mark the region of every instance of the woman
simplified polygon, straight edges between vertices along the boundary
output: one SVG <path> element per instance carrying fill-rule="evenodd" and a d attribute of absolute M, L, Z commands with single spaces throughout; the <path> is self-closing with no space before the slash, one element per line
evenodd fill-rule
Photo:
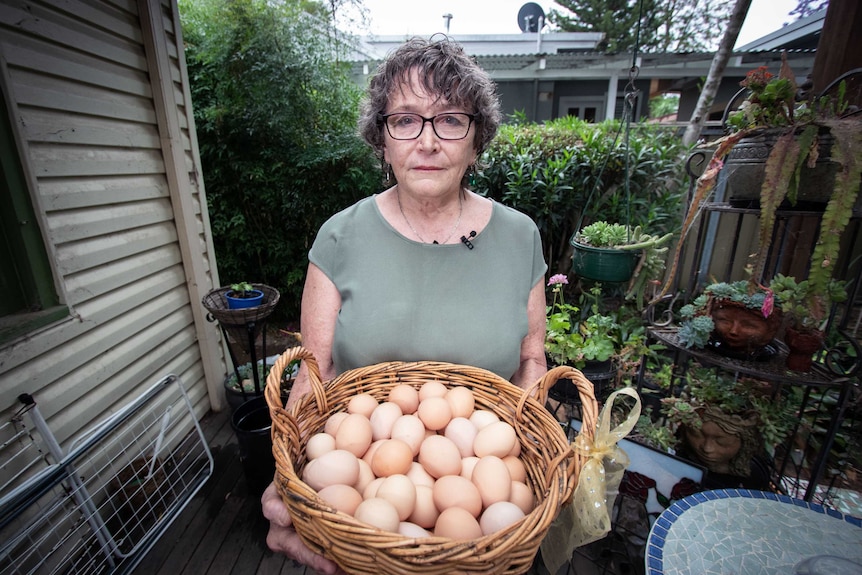
<path fill-rule="evenodd" d="M 333 216 L 322 226 L 309 254 L 310 263 L 303 295 L 301 326 L 303 344 L 315 355 L 324 381 L 350 369 L 387 361 L 436 360 L 482 367 L 526 389 L 546 372 L 544 349 L 545 323 L 544 263 L 538 229 L 528 217 L 466 189 L 478 158 L 495 134 L 500 121 L 499 103 L 490 78 L 453 41 L 412 39 L 400 47 L 381 65 L 371 82 L 360 120 L 360 132 L 384 163 L 387 180 L 395 179 L 393 186 Z M 290 529 L 287 512 L 271 485 L 263 497 L 264 512 L 271 522 L 268 545 L 324 572 L 333 573 L 336 566 L 305 548 Z M 303 369 L 292 389 L 288 406 L 311 389 Z"/>

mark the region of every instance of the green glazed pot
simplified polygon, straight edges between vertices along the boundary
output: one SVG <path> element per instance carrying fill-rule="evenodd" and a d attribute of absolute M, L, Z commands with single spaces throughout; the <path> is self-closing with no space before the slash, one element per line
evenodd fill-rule
<path fill-rule="evenodd" d="M 574 251 L 573 256 L 573 272 L 579 276 L 598 281 L 609 282 L 626 282 L 630 280 L 641 254 L 640 250 L 623 250 L 611 248 L 600 248 L 573 242 Z"/>

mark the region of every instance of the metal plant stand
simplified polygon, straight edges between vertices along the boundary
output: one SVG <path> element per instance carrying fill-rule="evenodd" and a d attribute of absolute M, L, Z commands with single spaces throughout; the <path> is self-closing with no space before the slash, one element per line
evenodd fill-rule
<path fill-rule="evenodd" d="M 278 303 L 281 296 L 277 289 L 263 284 L 252 284 L 253 288 L 260 290 L 264 293 L 263 303 L 257 307 L 238 309 L 229 309 L 225 295 L 231 291 L 231 287 L 222 287 L 209 292 L 201 301 L 208 312 L 207 321 L 217 321 L 225 339 L 236 379 L 239 385 L 243 401 L 262 394 L 265 382 L 261 380 L 257 366 L 259 361 L 266 361 L 266 324 Z M 238 351 L 243 352 L 249 356 L 255 392 L 251 394 L 245 390 L 239 370 L 242 363 L 238 358 Z M 256 341 L 259 335 L 262 340 L 262 357 L 258 359 Z M 239 346 L 238 350 L 233 346 Z"/>

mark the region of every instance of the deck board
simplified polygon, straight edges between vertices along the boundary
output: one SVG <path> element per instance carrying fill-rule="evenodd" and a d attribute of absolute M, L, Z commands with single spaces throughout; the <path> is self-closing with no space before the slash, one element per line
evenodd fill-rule
<path fill-rule="evenodd" d="M 290 559 L 269 550 L 265 542 L 268 524 L 261 511 L 259 497 L 250 494 L 239 458 L 238 446 L 227 412 L 207 414 L 200 423 L 213 455 L 214 467 L 212 476 L 176 518 L 168 529 L 144 557 L 133 575 L 312 575 L 312 570 L 307 570 Z"/>

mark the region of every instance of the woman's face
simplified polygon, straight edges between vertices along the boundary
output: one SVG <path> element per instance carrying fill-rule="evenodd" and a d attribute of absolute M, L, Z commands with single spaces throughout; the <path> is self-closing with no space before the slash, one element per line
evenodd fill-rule
<path fill-rule="evenodd" d="M 384 137 L 384 158 L 391 166 L 398 183 L 399 188 L 420 198 L 431 198 L 443 196 L 460 190 L 462 178 L 469 166 L 475 162 L 474 135 L 475 125 L 471 125 L 465 138 L 458 140 L 442 140 L 435 133 L 430 123 L 426 122 L 419 137 L 413 140 L 396 140 L 391 137 L 386 128 L 382 126 Z M 390 94 L 386 114 L 406 112 L 415 113 L 427 118 L 446 112 L 474 113 L 473 111 L 454 106 L 432 94 L 425 92 L 417 78 L 418 71 L 414 69 L 410 73 L 408 83 L 403 83 Z"/>
<path fill-rule="evenodd" d="M 731 460 L 736 456 L 742 446 L 742 439 L 737 435 L 729 434 L 713 421 L 704 421 L 700 429 L 689 426 L 685 427 L 685 439 L 697 457 L 709 470 L 719 473 L 729 473 Z"/>

